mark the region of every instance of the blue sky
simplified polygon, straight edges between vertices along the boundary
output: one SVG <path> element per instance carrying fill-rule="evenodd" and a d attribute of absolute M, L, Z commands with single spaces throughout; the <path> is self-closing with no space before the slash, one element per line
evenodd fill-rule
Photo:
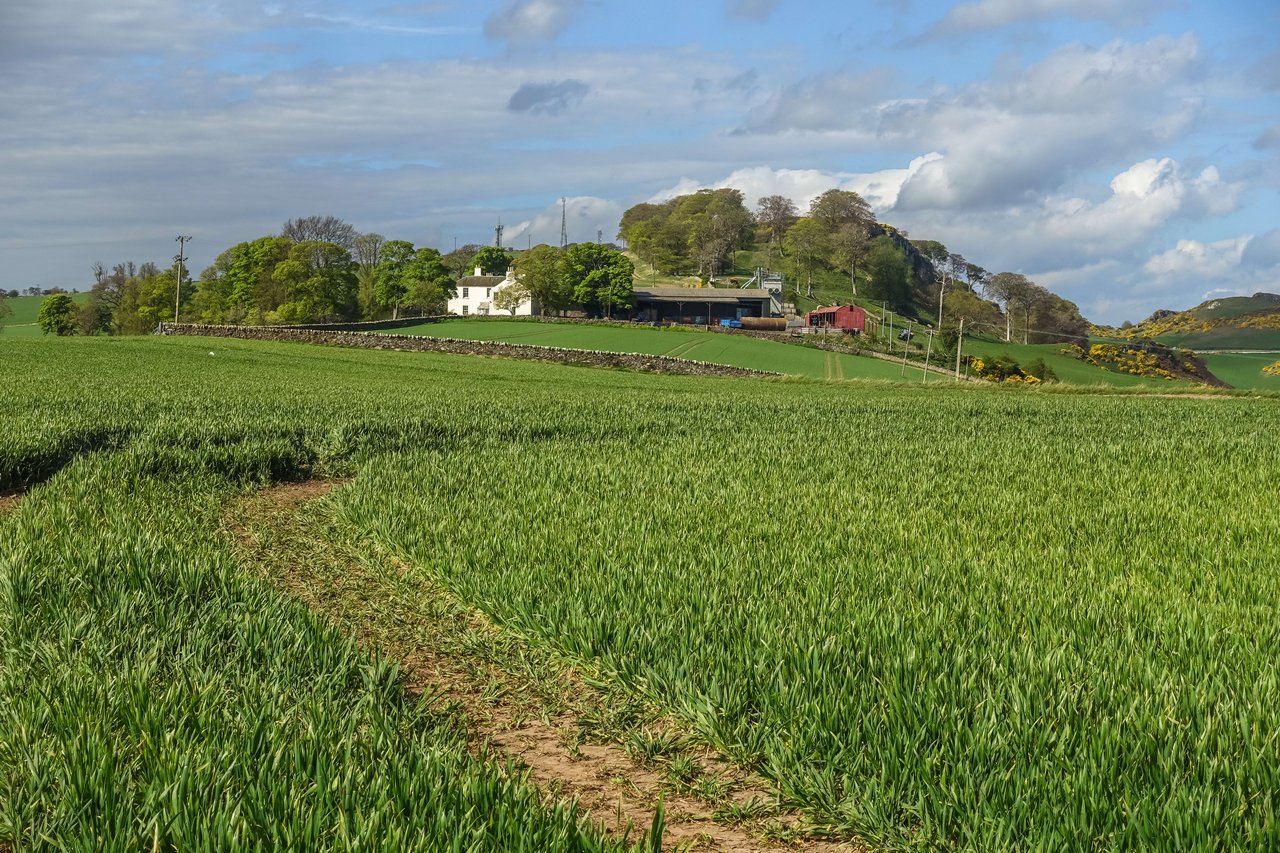
<path fill-rule="evenodd" d="M 883 221 L 936 240 L 992 271 L 1017 270 L 1075 301 L 1095 321 L 1140 320 L 1158 307 L 1183 308 L 1212 295 L 1280 290 L 1280 6 L 1272 0 L 1201 3 L 1190 0 L 974 0 L 970 2 L 743 0 L 541 0 L 381 3 L 122 0 L 7 0 L 0 22 L 0 287 L 89 286 L 93 262 L 170 262 L 177 233 L 193 235 L 187 254 L 197 272 L 235 242 L 277 232 L 287 218 L 331 213 L 364 230 L 449 250 L 455 243 L 489 242 L 500 218 L 510 245 L 559 240 L 560 197 L 568 197 L 571 241 L 614 236 L 620 212 L 635 203 L 709 186 L 736 186 L 749 200 L 780 192 L 800 204 L 836 185 L 863 193 Z"/>

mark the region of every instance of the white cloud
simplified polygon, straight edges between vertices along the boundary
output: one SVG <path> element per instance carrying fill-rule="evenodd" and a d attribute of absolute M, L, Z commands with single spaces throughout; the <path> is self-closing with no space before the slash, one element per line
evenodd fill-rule
<path fill-rule="evenodd" d="M 895 204 L 899 210 L 968 209 L 1026 203 L 1058 189 L 1071 177 L 1104 163 L 1123 161 L 1177 141 L 1195 126 L 1202 108 L 1192 89 L 1200 65 L 1198 40 L 1192 34 L 1176 37 L 1161 36 L 1136 44 L 1118 40 L 1101 47 L 1069 44 L 1028 68 L 1010 70 L 1005 76 L 925 98 L 907 99 L 884 97 L 892 82 L 889 72 L 875 71 L 855 76 L 843 72 L 816 75 L 788 88 L 750 112 L 737 133 L 827 138 L 833 144 L 940 151 L 945 157 L 925 165 L 903 186 Z"/>
<path fill-rule="evenodd" d="M 1194 178 L 1186 177 L 1177 163 L 1169 158 L 1141 161 L 1118 175 L 1110 183 L 1112 195 L 1096 205 L 1082 198 L 1050 198 L 1045 203 L 1041 236 L 1049 241 L 1072 246 L 1085 253 L 1111 252 L 1137 245 L 1179 214 L 1225 214 L 1234 209 L 1241 187 L 1221 182 L 1216 168 L 1209 166 Z"/>
<path fill-rule="evenodd" d="M 575 17 L 582 7 L 582 0 L 515 0 L 501 10 L 490 15 L 484 23 L 484 34 L 491 39 L 513 43 L 552 41 L 574 22 Z"/>
<path fill-rule="evenodd" d="M 1174 248 L 1153 257 L 1144 264 L 1143 269 L 1161 281 L 1195 279 L 1210 284 L 1219 281 L 1235 272 L 1240 266 L 1242 257 L 1253 235 L 1244 235 L 1239 237 L 1206 243 L 1195 240 L 1179 240 Z"/>

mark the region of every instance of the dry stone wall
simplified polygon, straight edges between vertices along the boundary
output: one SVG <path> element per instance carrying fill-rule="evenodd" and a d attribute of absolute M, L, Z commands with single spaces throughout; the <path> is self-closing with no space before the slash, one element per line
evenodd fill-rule
<path fill-rule="evenodd" d="M 781 375 L 756 370 L 662 356 L 569 349 L 564 348 L 430 337 L 287 327 L 199 325 L 166 323 L 160 326 L 159 333 L 189 336 L 218 337 L 373 349 L 456 354 L 542 361 L 583 366 L 621 369 L 669 374 L 740 377 Z"/>

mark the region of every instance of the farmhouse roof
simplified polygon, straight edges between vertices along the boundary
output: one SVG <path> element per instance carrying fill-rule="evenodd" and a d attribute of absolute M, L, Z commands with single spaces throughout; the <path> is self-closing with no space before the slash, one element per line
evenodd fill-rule
<path fill-rule="evenodd" d="M 505 280 L 505 276 L 497 276 L 485 275 L 477 276 L 473 275 L 464 277 L 458 281 L 458 286 L 477 287 L 492 287 Z"/>

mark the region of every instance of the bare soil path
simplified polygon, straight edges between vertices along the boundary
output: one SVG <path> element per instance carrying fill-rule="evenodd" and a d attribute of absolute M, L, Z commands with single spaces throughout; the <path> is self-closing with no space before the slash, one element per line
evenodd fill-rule
<path fill-rule="evenodd" d="M 374 561 L 335 544 L 336 536 L 324 536 L 323 498 L 338 484 L 321 480 L 275 486 L 229 508 L 225 523 L 239 550 L 266 578 L 356 637 L 358 642 L 400 661 L 407 687 L 455 710 L 467 728 L 474 753 L 500 764 L 512 759 L 549 800 L 573 800 L 612 835 L 637 840 L 649 829 L 660 801 L 664 809 L 664 849 L 735 851 L 862 851 L 868 848 L 854 841 L 825 841 L 797 815 L 781 808 L 766 783 L 705 748 L 695 747 L 671 723 L 631 700 L 603 694 L 563 660 L 542 660 L 518 638 L 491 623 L 482 613 L 464 608 L 419 571 L 390 557 Z"/>

